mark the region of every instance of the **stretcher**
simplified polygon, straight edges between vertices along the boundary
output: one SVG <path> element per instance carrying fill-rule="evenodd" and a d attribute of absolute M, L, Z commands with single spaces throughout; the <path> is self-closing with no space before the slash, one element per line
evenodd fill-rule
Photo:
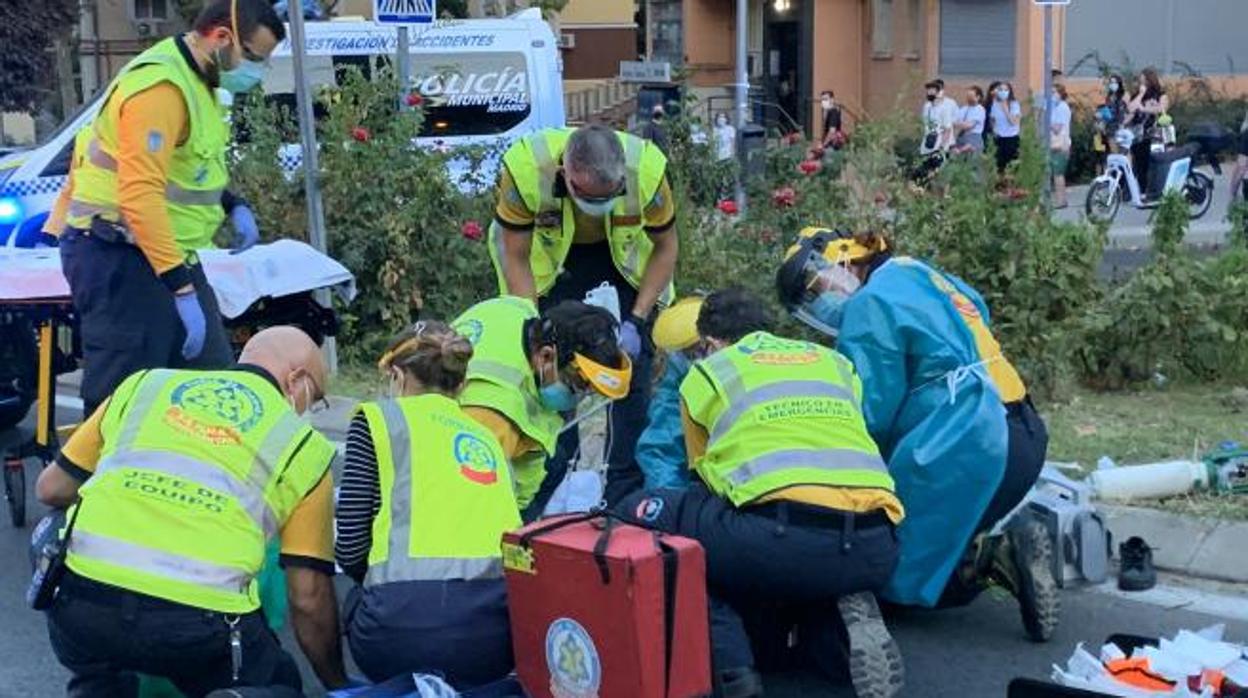
<path fill-rule="evenodd" d="M 82 352 L 75 329 L 77 321 L 57 249 L 0 248 L 0 333 L 32 333 L 37 355 L 33 376 L 18 376 L 17 393 L 2 395 L 0 400 L 22 401 L 22 391 L 32 385 L 37 413 L 33 430 L 0 427 L 0 454 L 4 455 L 5 492 L 14 526 L 25 524 L 25 489 L 23 461 L 31 457 L 49 463 L 58 449 L 55 384 L 57 376 L 75 370 Z M 336 314 L 312 296 L 321 289 L 331 290 L 347 303 L 355 297 L 355 276 L 338 262 L 299 241 L 281 240 L 236 254 L 226 250 L 202 250 L 198 255 L 206 276 L 215 293 L 226 327 L 237 350 L 253 332 L 268 326 L 287 324 L 302 327 L 318 344 L 338 331 Z M 28 409 L 21 405 L 15 422 L 20 422 Z"/>

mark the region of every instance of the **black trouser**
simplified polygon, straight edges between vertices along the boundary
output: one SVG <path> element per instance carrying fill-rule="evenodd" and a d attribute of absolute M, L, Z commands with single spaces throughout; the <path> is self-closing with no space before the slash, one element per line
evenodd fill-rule
<path fill-rule="evenodd" d="M 417 672 L 440 675 L 457 690 L 463 691 L 504 679 L 514 668 L 505 586 L 502 579 L 486 580 L 413 581 L 352 588 L 344 605 L 344 620 L 352 655 L 358 667 L 373 683 L 382 683 L 401 675 Z"/>
<path fill-rule="evenodd" d="M 124 698 L 138 695 L 137 673 L 165 677 L 190 698 L 197 698 L 214 690 L 236 686 L 287 687 L 290 696 L 301 695 L 302 683 L 296 663 L 281 647 L 259 611 L 237 617 L 236 629 L 241 633 L 242 661 L 237 682 L 232 679 L 229 621 L 236 617 L 196 608 L 101 584 L 68 571 L 47 617 L 51 645 L 59 661 L 73 674 L 66 691 L 70 698 Z"/>
<path fill-rule="evenodd" d="M 1147 197 L 1151 195 L 1149 184 L 1149 174 L 1151 167 L 1151 140 L 1147 137 L 1140 137 L 1132 144 L 1130 151 L 1132 158 L 1132 168 L 1136 176 L 1138 186 L 1142 197 Z"/>
<path fill-rule="evenodd" d="M 616 509 L 622 515 L 645 526 L 693 538 L 703 546 L 706 554 L 713 656 L 717 671 L 755 666 L 755 647 L 760 654 L 772 660 L 795 624 L 816 666 L 834 675 L 841 658 L 830 650 L 842 631 L 836 598 L 861 591 L 874 591 L 886 584 L 896 566 L 899 551 L 893 525 L 881 511 L 861 516 L 792 502 L 777 502 L 739 509 L 695 480 L 687 490 L 664 489 L 637 492 L 621 501 Z M 663 506 L 643 505 L 646 499 L 661 499 Z"/>
<path fill-rule="evenodd" d="M 1018 158 L 1020 145 L 1020 136 L 995 136 L 996 152 L 996 158 L 998 170 L 1003 172 L 1008 165 Z"/>
<path fill-rule="evenodd" d="M 606 488 L 604 498 L 611 505 L 644 485 L 644 477 L 635 458 L 636 445 L 646 425 L 649 400 L 651 366 L 653 351 L 646 326 L 637 330 L 643 335 L 641 356 L 634 360 L 629 396 L 609 406 Z M 626 320 L 636 301 L 637 291 L 616 269 L 607 242 L 584 245 L 572 245 L 563 272 L 550 292 L 540 299 L 540 307 L 544 311 L 564 300 L 583 300 L 587 292 L 605 282 L 612 284 L 618 291 L 622 321 Z M 579 448 L 579 433 L 572 428 L 560 437 L 555 455 L 546 464 L 547 476 L 525 517 L 530 519 L 541 512 L 554 490 L 563 481 L 570 460 Z"/>
<path fill-rule="evenodd" d="M 1047 428 L 1031 401 L 1030 396 L 1021 401 L 1006 405 L 1008 438 L 1006 467 L 1003 477 L 976 528 L 975 535 L 988 531 L 1018 506 L 1037 481 L 1044 464 L 1047 453 L 1048 437 Z M 949 581 L 938 606 L 951 607 L 964 605 L 974 599 L 983 588 L 985 580 L 965 580 L 955 571 Z M 975 551 L 971 550 L 967 555 L 974 555 Z"/>
<path fill-rule="evenodd" d="M 192 265 L 193 283 L 206 319 L 206 337 L 201 355 L 191 362 L 184 360 L 181 352 L 185 337 L 185 330 L 175 309 L 173 293 L 161 282 L 138 247 L 122 242 L 107 242 L 91 234 L 69 227 L 61 238 L 60 249 L 63 271 L 69 284 L 82 338 L 83 372 L 81 392 L 86 416 L 91 414 L 126 377 L 144 368 L 224 368 L 232 362 L 232 352 L 221 318 L 215 296 L 199 264 Z"/>

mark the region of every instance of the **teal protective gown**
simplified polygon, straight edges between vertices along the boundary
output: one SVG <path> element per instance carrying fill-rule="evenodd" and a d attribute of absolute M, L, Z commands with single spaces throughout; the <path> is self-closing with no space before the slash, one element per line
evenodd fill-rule
<path fill-rule="evenodd" d="M 889 602 L 934 607 L 975 532 L 978 523 L 1004 475 L 1007 453 L 1006 410 L 980 359 L 975 340 L 949 295 L 936 286 L 935 274 L 971 300 L 987 322 L 988 310 L 979 294 L 961 280 L 911 258 L 898 257 L 883 263 L 844 305 L 837 349 L 852 360 L 863 382 L 866 423 L 888 464 L 907 515 L 899 528 L 900 562 L 883 595 Z"/>

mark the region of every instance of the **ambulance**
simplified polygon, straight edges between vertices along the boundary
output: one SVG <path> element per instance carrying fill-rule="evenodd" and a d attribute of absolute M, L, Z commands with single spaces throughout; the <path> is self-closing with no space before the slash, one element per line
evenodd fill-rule
<path fill-rule="evenodd" d="M 466 157 L 452 157 L 446 175 L 462 189 L 478 192 L 492 185 L 502 150 L 517 138 L 539 129 L 565 125 L 562 83 L 562 63 L 556 38 L 536 7 L 502 19 L 442 20 L 427 27 L 410 29 L 410 84 L 424 96 L 425 121 L 417 145 L 452 152 L 465 146 L 487 146 L 493 157 L 478 165 Z M 0 245 L 31 247 L 67 177 L 75 133 L 95 118 L 103 97 L 103 89 L 40 145 L 0 156 Z M 368 21 L 334 21 L 305 23 L 306 72 L 314 91 L 321 86 L 336 86 L 352 65 L 368 75 L 393 64 L 397 47 L 397 30 Z M 266 99 L 289 106 L 294 114 L 295 86 L 291 48 L 289 38 L 276 48 L 263 87 Z M 300 145 L 291 143 L 279 151 L 280 165 L 293 177 L 302 161 Z"/>

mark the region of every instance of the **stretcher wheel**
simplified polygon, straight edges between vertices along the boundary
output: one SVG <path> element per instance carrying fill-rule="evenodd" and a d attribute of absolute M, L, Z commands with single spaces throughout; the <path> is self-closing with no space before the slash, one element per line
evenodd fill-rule
<path fill-rule="evenodd" d="M 5 460 L 4 469 L 5 497 L 8 504 L 11 521 L 14 527 L 24 527 L 26 520 L 26 494 L 24 462 L 20 459 L 11 457 Z"/>

